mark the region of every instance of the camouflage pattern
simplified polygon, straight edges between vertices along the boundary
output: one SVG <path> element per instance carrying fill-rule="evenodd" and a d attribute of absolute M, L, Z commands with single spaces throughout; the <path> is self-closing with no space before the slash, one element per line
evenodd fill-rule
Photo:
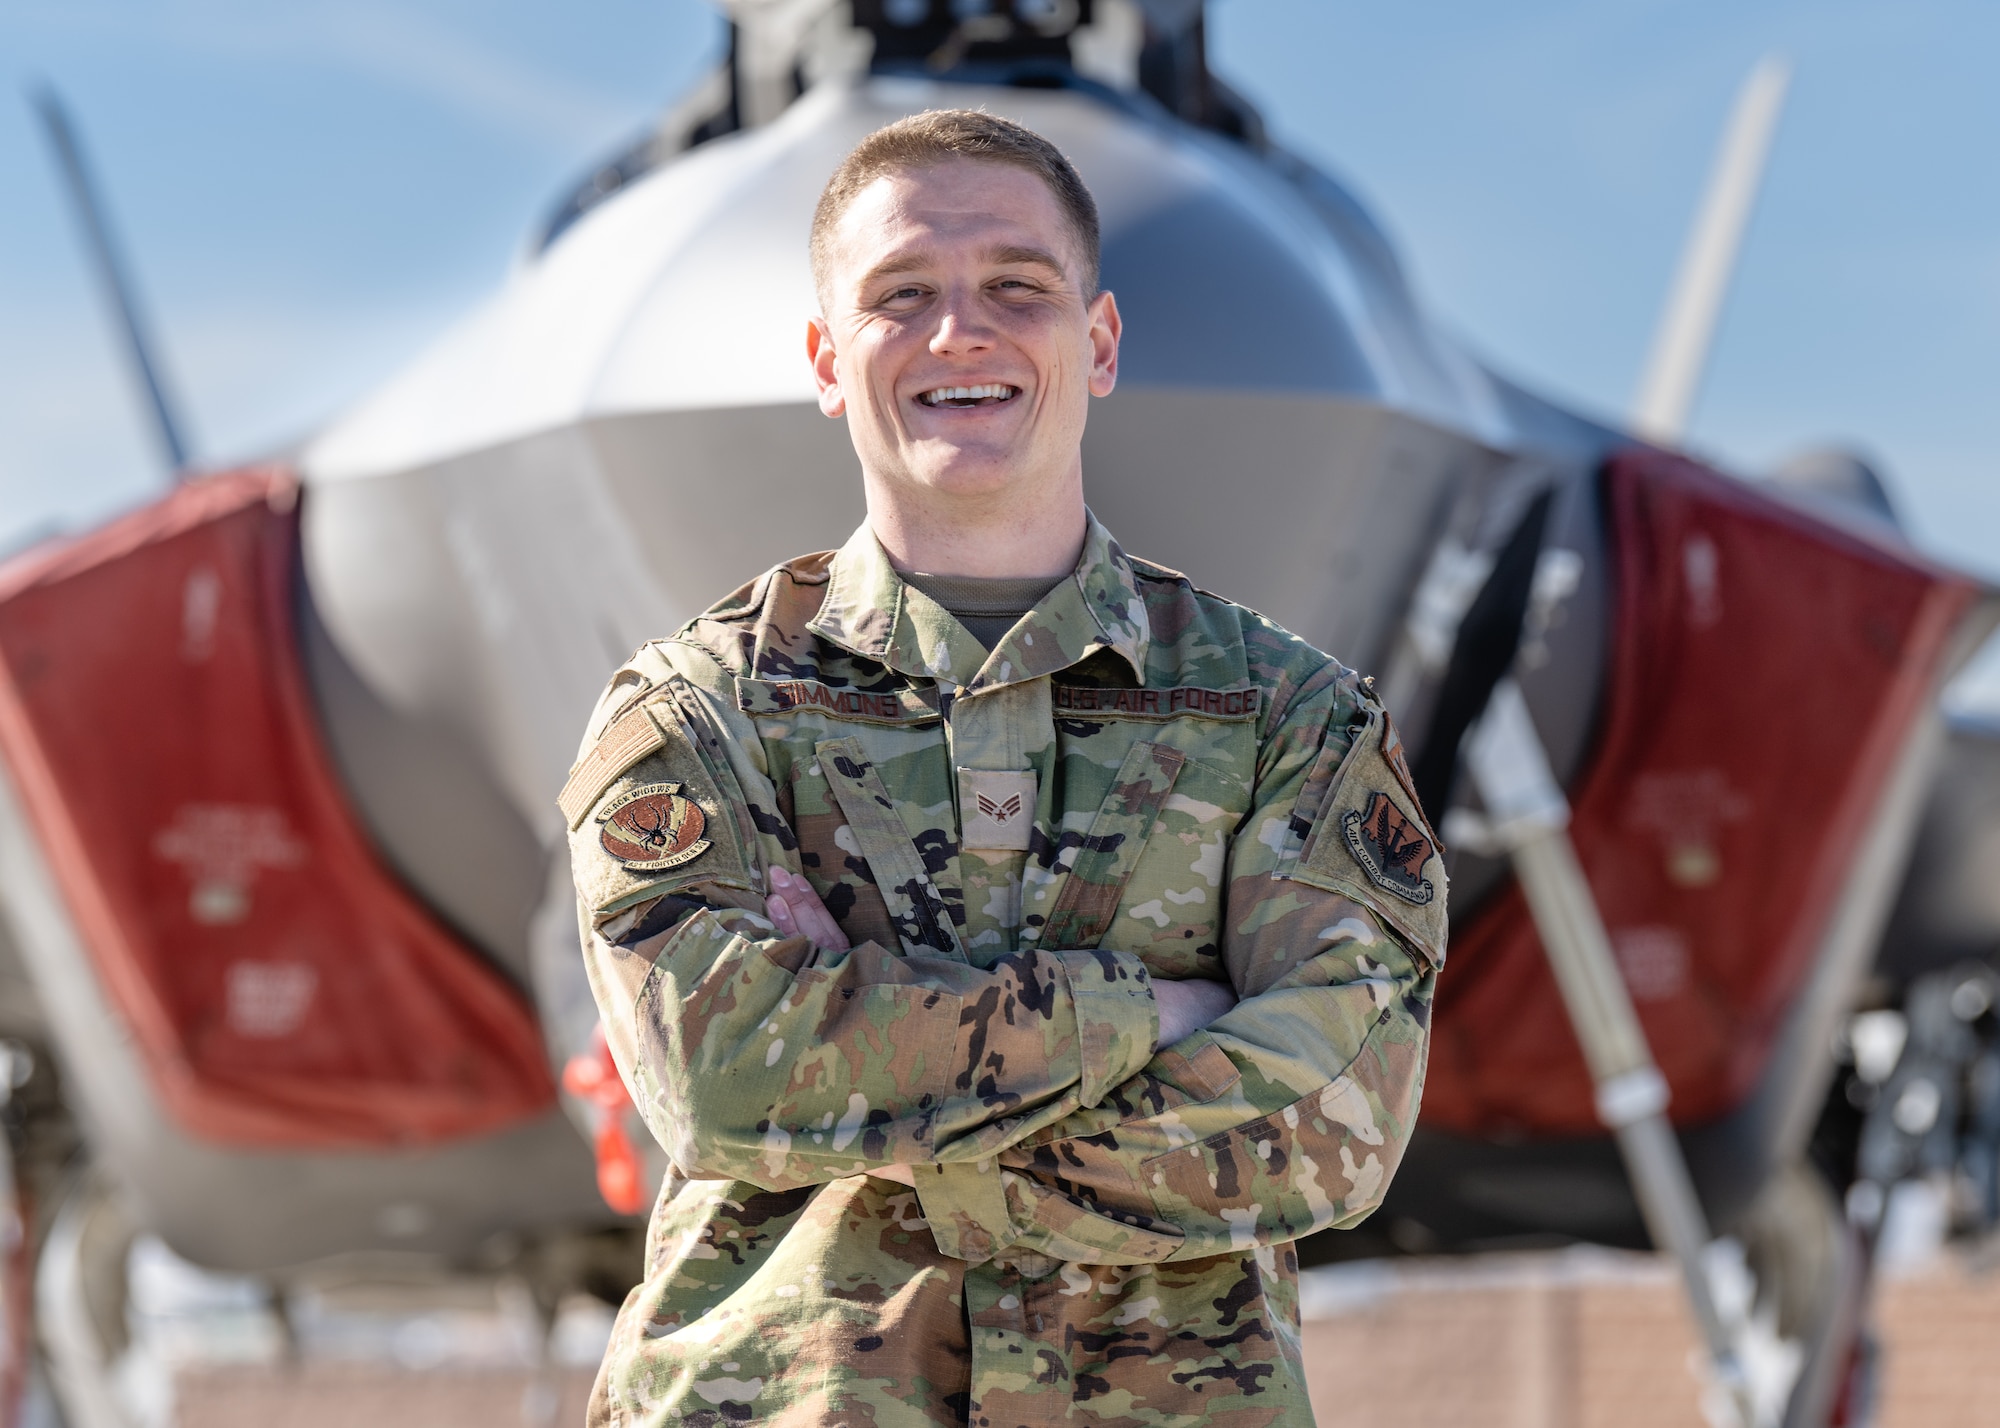
<path fill-rule="evenodd" d="M 565 795 L 587 960 L 615 1058 L 673 1166 L 650 1225 L 646 1277 L 624 1305 L 596 1392 L 593 1423 L 1307 1425 L 1291 1240 L 1365 1217 L 1380 1200 L 1416 1118 L 1444 931 L 1444 870 L 1385 715 L 1357 676 L 1263 618 L 1124 554 L 1093 520 L 1080 564 L 989 653 L 943 609 L 900 579 L 865 526 L 843 550 L 781 565 L 668 640 L 642 648 L 610 684 Z M 631 791 L 670 783 L 700 811 L 704 852 L 668 869 L 613 857 L 601 818 Z M 805 876 L 854 944 L 837 954 L 779 935 L 762 910 L 766 870 Z M 1158 1049 L 1153 979 L 1226 978 L 1243 1000 L 1204 1031 Z M 1005 815 L 1007 789 L 1023 790 L 1034 824 L 1015 848 L 960 846 L 975 791 Z M 899 1162 L 915 1167 L 915 1191 L 867 1173 Z"/>

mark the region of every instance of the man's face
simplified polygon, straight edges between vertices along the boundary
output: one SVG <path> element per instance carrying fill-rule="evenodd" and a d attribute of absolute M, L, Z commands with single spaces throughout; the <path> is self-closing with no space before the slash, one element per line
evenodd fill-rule
<path fill-rule="evenodd" d="M 846 417 L 868 479 L 928 505 L 1035 499 L 1080 478 L 1080 445 L 1090 395 L 1107 396 L 1115 383 L 1119 321 L 1110 293 L 1089 297 L 1076 242 L 1056 197 L 1036 175 L 1008 164 L 955 159 L 939 166 L 884 176 L 855 197 L 835 227 L 823 295 L 826 316 L 814 320 L 807 340 L 825 414 Z"/>

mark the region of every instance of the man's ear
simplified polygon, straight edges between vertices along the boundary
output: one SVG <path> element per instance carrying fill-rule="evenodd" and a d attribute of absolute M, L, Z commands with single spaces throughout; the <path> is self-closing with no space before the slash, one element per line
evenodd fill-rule
<path fill-rule="evenodd" d="M 1113 294 L 1105 289 L 1093 300 L 1090 310 L 1090 340 L 1093 357 L 1088 388 L 1093 396 L 1102 397 L 1110 395 L 1116 384 L 1122 323 Z"/>
<path fill-rule="evenodd" d="M 810 318 L 806 335 L 806 350 L 818 390 L 820 410 L 829 418 L 838 418 L 845 414 L 845 399 L 841 388 L 835 350 L 830 330 L 822 317 Z"/>

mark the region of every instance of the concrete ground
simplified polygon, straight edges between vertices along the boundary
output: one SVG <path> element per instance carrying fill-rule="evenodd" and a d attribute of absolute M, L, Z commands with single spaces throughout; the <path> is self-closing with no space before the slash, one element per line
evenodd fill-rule
<path fill-rule="evenodd" d="M 1377 1293 L 1363 1277 L 1307 1307 L 1306 1359 L 1319 1428 L 1460 1428 L 1706 1428 L 1692 1362 L 1694 1334 L 1669 1266 L 1649 1256 L 1573 1255 L 1454 1265 L 1412 1266 L 1385 1275 Z M 2000 1422 L 2000 1273 L 1952 1255 L 1881 1286 L 1876 1327 L 1882 1347 L 1878 1428 L 1991 1428 Z"/>
<path fill-rule="evenodd" d="M 175 1424 L 180 1428 L 407 1428 L 511 1428 L 515 1425 L 545 1424 L 580 1428 L 593 1376 L 588 1369 L 561 1369 L 551 1385 L 539 1385 L 525 1370 L 457 1369 L 404 1370 L 386 1366 L 321 1363 L 289 1371 L 243 1366 L 186 1370 L 178 1378 Z M 537 1394 L 554 1387 L 553 1414 Z"/>
<path fill-rule="evenodd" d="M 1690 1358 L 1694 1340 L 1670 1271 L 1651 1257 L 1573 1253 L 1346 1269 L 1310 1279 L 1306 1294 L 1306 1355 L 1319 1428 L 1460 1428 L 1705 1428 Z M 320 1362 L 290 1371 L 252 1365 L 185 1367 L 177 1374 L 175 1422 L 182 1428 L 417 1428 L 446 1428 L 539 1423 L 578 1425 L 591 1374 L 585 1367 L 566 1367 L 540 1386 L 526 1371 L 485 1367 L 412 1370 L 360 1363 Z M 1980 1271 L 1963 1258 L 1948 1258 L 1884 1286 L 1879 1303 L 1883 1364 L 1880 1428 L 1987 1428 L 2000 1423 L 2000 1273 Z"/>

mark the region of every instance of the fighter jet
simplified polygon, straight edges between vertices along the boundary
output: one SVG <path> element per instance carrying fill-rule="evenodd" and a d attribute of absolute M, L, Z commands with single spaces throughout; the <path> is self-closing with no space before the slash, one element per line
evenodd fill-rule
<path fill-rule="evenodd" d="M 1130 548 L 1265 612 L 1379 681 L 1449 850 L 1453 931 L 1421 1127 L 1383 1209 L 1362 1228 L 1307 1242 L 1306 1261 L 1590 1242 L 1675 1252 L 1725 1396 L 1744 1423 L 1830 1424 L 1864 1400 L 1870 1243 L 1890 1186 L 1918 1171 L 1986 1172 L 1988 1224 L 2000 1089 L 1992 1090 L 1994 905 L 1978 859 L 1997 787 L 1993 731 L 1947 721 L 1939 693 L 2000 617 L 1992 590 L 1916 551 L 1867 468 L 1834 453 L 1752 481 L 1674 451 L 1777 102 L 1769 73 L 1751 96 L 1642 408 L 1628 430 L 1576 413 L 1511 381 L 1445 335 L 1370 214 L 1339 181 L 1270 137 L 1252 104 L 1208 70 L 1200 0 L 730 0 L 728 58 L 637 145 L 600 165 L 554 208 L 505 286 L 410 367 L 279 464 L 190 475 L 157 504 L 0 565 L 0 908 L 8 1023 L 36 1069 L 15 1091 L 15 1177 L 48 1198 L 71 1125 L 90 1161 L 37 1239 L 44 1343 L 74 1419 L 119 1421 L 86 1384 L 118 1342 L 90 1294 L 139 1228 L 193 1262 L 293 1285 L 343 1255 L 511 1267 L 552 1297 L 579 1284 L 619 1298 L 633 1271 L 631 1228 L 662 1171 L 597 1049 L 556 799 L 607 671 L 761 568 L 841 541 L 862 515 L 847 434 L 819 415 L 799 336 L 815 303 L 803 244 L 816 195 L 841 154 L 877 125 L 929 107 L 979 106 L 1034 126 L 1070 154 L 1102 205 L 1105 279 L 1127 320 L 1119 391 L 1093 409 L 1085 449 L 1090 504 Z M 1785 1368 L 1758 1381 L 1749 1314 L 1719 1301 L 1708 1269 L 1718 1235 L 1739 1247 Z"/>

